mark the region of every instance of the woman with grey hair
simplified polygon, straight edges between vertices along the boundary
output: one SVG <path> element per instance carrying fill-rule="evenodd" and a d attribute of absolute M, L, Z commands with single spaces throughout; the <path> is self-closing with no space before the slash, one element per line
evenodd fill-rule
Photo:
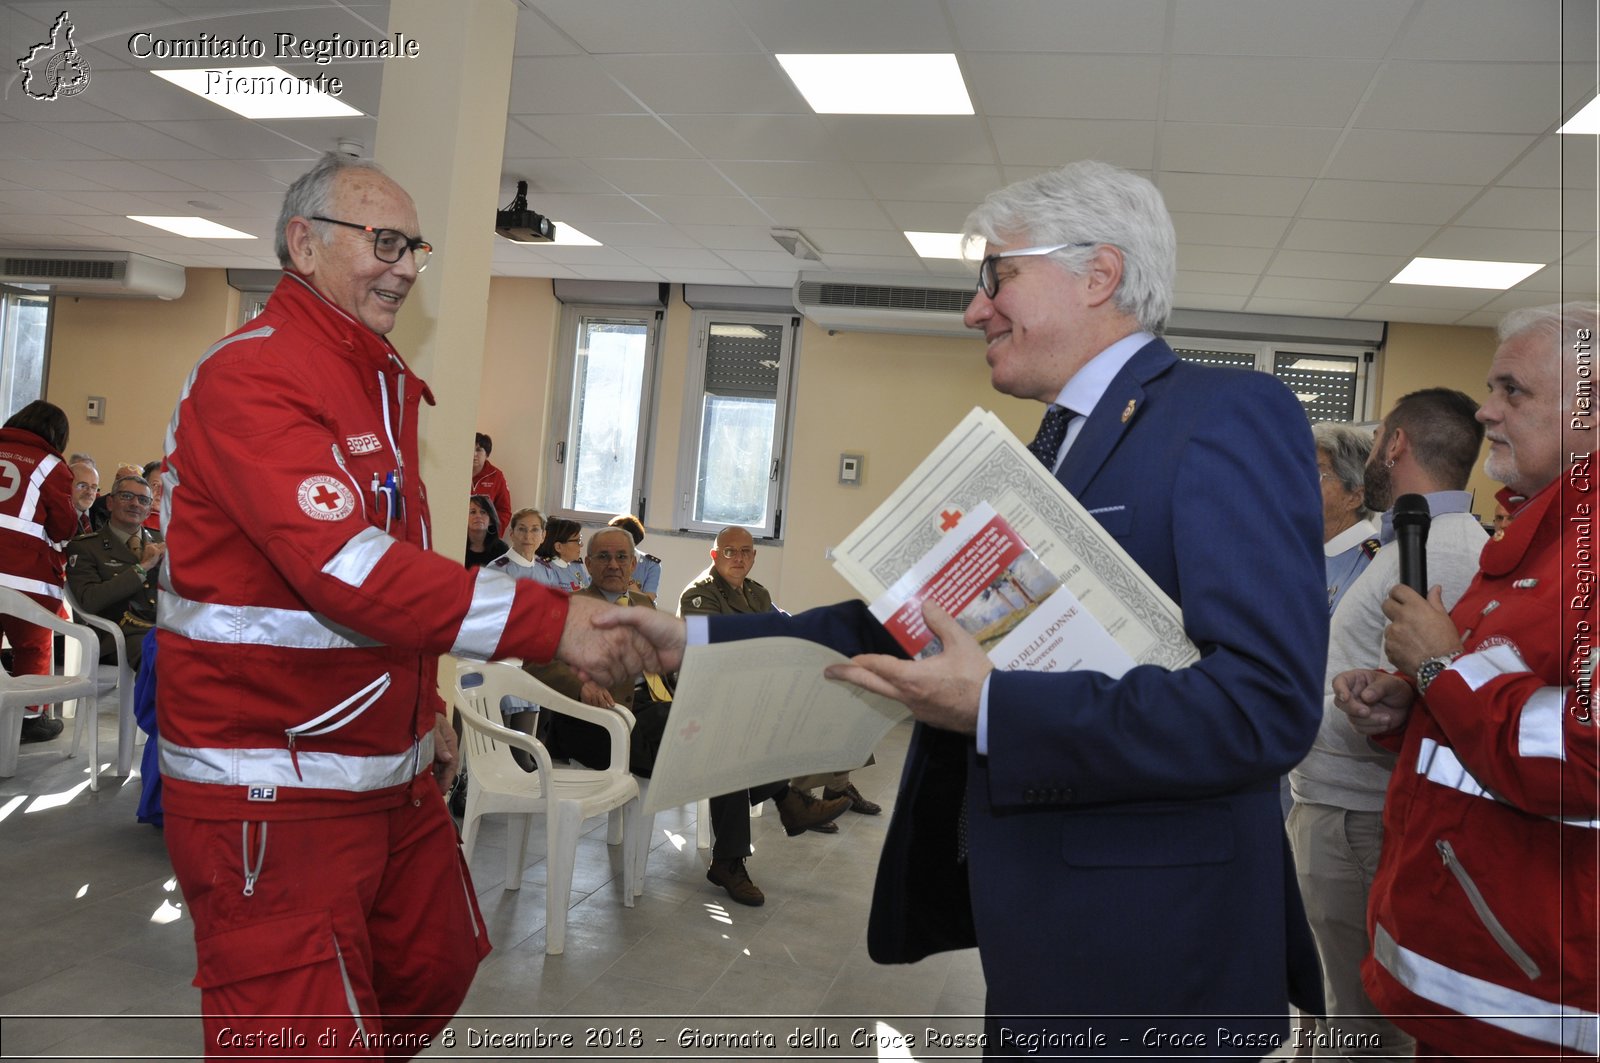
<path fill-rule="evenodd" d="M 1373 445 L 1373 436 L 1348 425 L 1322 421 L 1313 427 L 1322 490 L 1328 602 L 1330 616 L 1345 591 L 1365 569 L 1379 549 L 1378 529 L 1370 522 L 1370 511 L 1365 508 L 1364 470 Z"/>

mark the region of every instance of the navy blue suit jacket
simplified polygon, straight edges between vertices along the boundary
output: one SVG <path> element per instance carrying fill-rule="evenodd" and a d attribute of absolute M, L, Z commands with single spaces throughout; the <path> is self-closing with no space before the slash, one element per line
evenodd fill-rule
<path fill-rule="evenodd" d="M 1244 1032 L 1285 1030 L 1286 996 L 1320 1011 L 1320 986 L 1282 827 L 1276 781 L 1307 752 L 1317 731 L 1327 636 L 1320 490 L 1308 420 L 1292 393 L 1267 374 L 1204 367 L 1178 360 L 1162 340 L 1142 347 L 1115 378 L 1065 458 L 1057 477 L 1182 609 L 1186 631 L 1203 658 L 1179 672 L 1141 665 L 1115 681 L 1098 673 L 995 672 L 990 679 L 986 757 L 966 737 L 916 725 L 880 866 L 869 928 L 870 953 L 881 962 L 911 962 L 939 950 L 979 945 L 988 986 L 991 1039 L 998 1034 L 997 1015 L 1259 1016 L 1228 1027 Z M 780 633 L 815 638 L 847 653 L 890 650 L 888 637 L 859 603 L 844 603 L 759 629 L 712 624 L 712 639 Z M 969 862 L 956 864 L 954 839 L 963 790 L 968 812 Z M 1201 1054 L 1224 1052 L 1208 1019 Z M 1142 1019 L 1123 1050 L 1138 1050 Z"/>

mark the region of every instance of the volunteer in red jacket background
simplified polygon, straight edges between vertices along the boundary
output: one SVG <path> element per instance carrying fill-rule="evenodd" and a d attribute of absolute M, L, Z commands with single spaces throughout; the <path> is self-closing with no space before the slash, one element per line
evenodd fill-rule
<path fill-rule="evenodd" d="M 58 407 L 41 399 L 24 406 L 0 428 L 0 585 L 21 591 L 53 613 L 61 613 L 66 560 L 59 546 L 73 536 L 79 523 L 71 492 L 73 477 L 63 457 L 69 430 L 67 415 Z M 0 615 L 0 631 L 12 646 L 12 675 L 50 674 L 52 663 L 51 630 Z M 44 715 L 35 706 L 21 724 L 23 742 L 47 741 L 61 734 L 62 722 Z"/>
<path fill-rule="evenodd" d="M 1385 797 L 1383 849 L 1369 899 L 1368 925 L 1373 950 L 1363 964 L 1363 983 L 1374 1003 L 1417 1041 L 1416 1056 L 1482 1059 L 1539 1054 L 1595 1058 L 1600 1030 L 1600 915 L 1596 906 L 1600 845 L 1600 729 L 1596 725 L 1592 685 L 1595 662 L 1595 421 L 1589 397 L 1598 309 L 1590 302 L 1513 310 L 1503 321 L 1479 419 L 1491 447 L 1484 471 L 1506 485 L 1497 497 L 1511 517 L 1483 548 L 1477 575 L 1448 615 L 1436 585 L 1426 599 L 1401 584 L 1389 593 L 1385 650 L 1402 675 L 1360 669 L 1334 677 L 1336 701 L 1358 729 L 1400 753 Z"/>

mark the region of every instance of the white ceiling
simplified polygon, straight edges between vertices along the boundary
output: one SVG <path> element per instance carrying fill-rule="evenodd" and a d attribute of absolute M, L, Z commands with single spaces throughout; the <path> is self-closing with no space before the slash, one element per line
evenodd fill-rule
<path fill-rule="evenodd" d="M 531 208 L 602 240 L 603 248 L 496 245 L 494 271 L 502 275 L 790 286 L 800 265 L 768 237 L 770 227 L 800 228 L 836 271 L 959 276 L 968 266 L 917 258 L 901 230 L 957 231 L 973 203 L 997 186 L 1077 158 L 1096 157 L 1149 174 L 1166 196 L 1180 239 L 1177 304 L 1188 308 L 1485 325 L 1513 307 L 1596 293 L 1596 140 L 1553 132 L 1596 92 L 1596 0 L 520 0 L 500 203 L 525 179 Z M 27 99 L 12 61 L 46 37 L 65 0 L 0 2 L 0 55 L 11 69 L 0 105 L 0 247 L 128 250 L 191 266 L 272 267 L 271 231 L 285 184 L 343 136 L 374 143 L 382 66 L 377 63 L 281 64 L 300 76 L 337 73 L 363 118 L 249 122 L 144 72 L 201 63 L 134 59 L 125 42 L 138 29 L 170 37 L 385 36 L 388 3 L 80 0 L 69 7 L 93 80 L 80 96 L 48 102 Z M 978 112 L 972 117 L 816 116 L 775 62 L 774 52 L 954 51 Z M 1412 255 L 1549 263 L 1510 292 L 1387 284 Z M 197 214 L 261 237 L 253 241 L 208 241 L 169 236 L 123 217 L 128 214 Z"/>

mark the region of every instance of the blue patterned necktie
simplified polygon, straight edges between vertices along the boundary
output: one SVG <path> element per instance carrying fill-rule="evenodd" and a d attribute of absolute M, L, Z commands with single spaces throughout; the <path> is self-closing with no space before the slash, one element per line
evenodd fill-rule
<path fill-rule="evenodd" d="M 1068 427 L 1075 414 L 1072 410 L 1052 403 L 1047 409 L 1034 439 L 1027 447 L 1049 471 L 1054 471 L 1061 445 L 1066 435 Z"/>

